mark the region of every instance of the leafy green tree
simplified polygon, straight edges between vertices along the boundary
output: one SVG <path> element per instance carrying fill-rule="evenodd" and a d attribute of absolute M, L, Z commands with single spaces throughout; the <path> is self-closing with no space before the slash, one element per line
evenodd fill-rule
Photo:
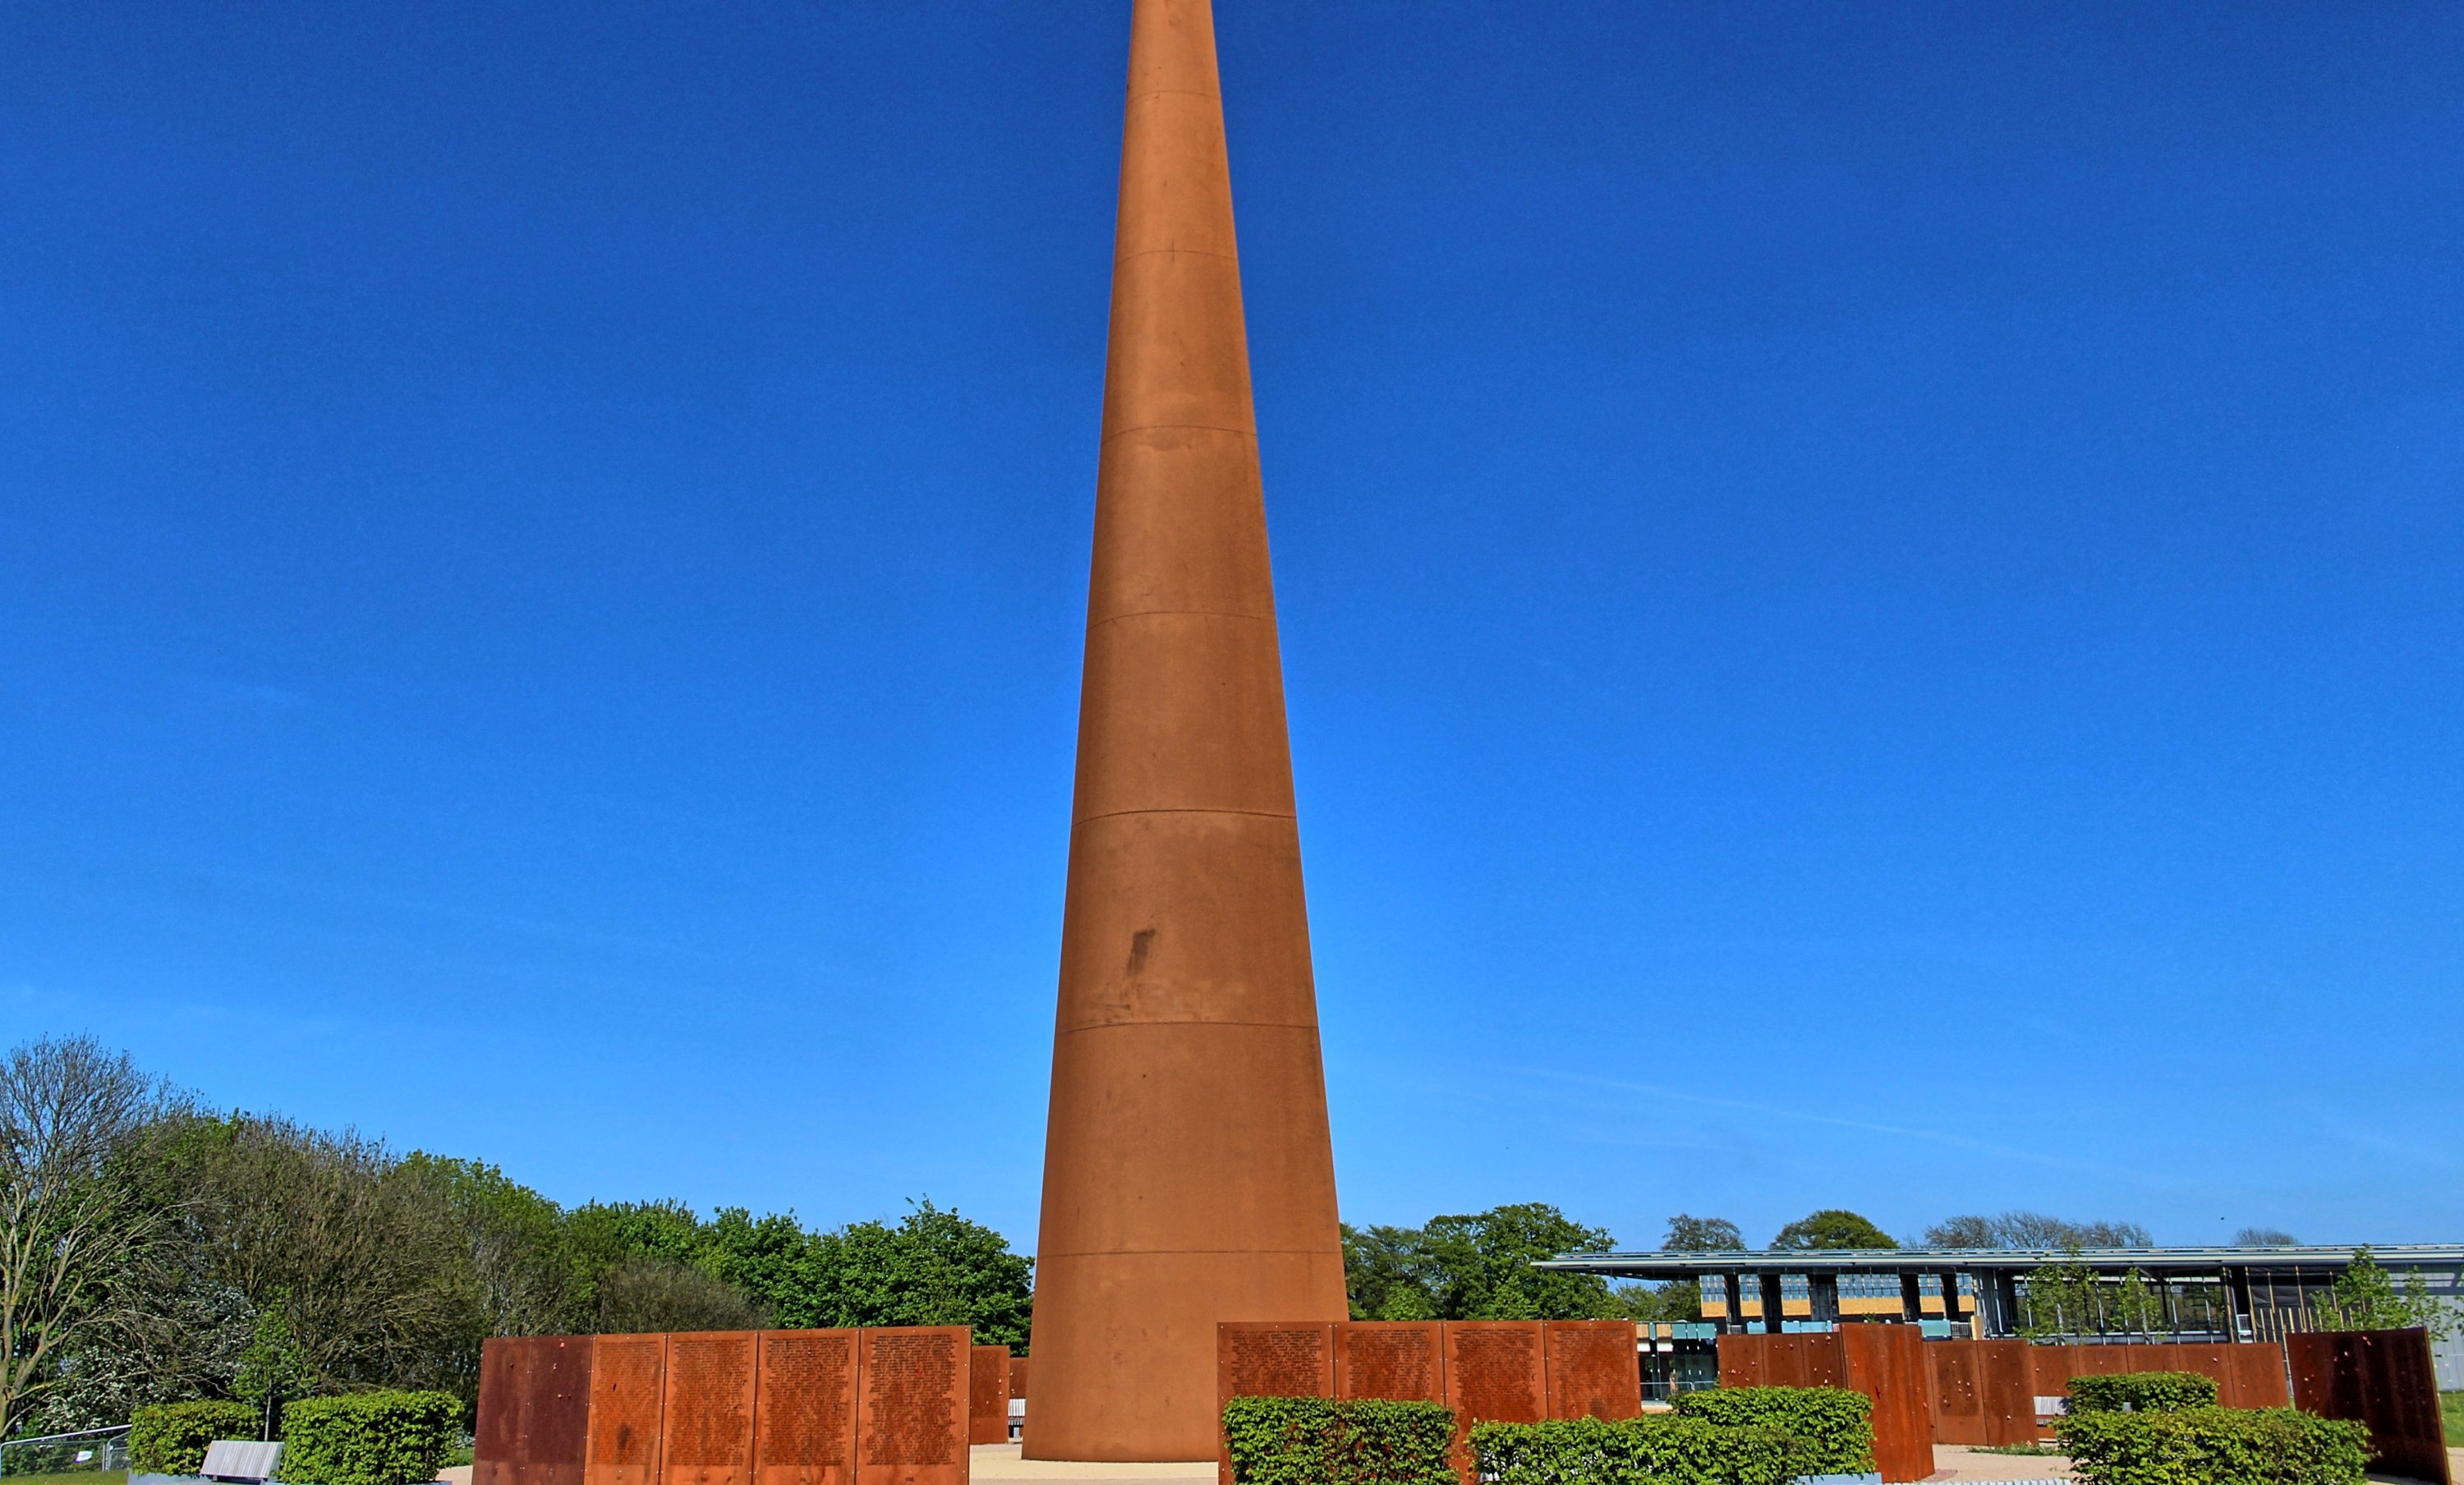
<path fill-rule="evenodd" d="M 2132 1266 L 2113 1288 L 2108 1315 L 2113 1328 L 2130 1334 L 2150 1335 L 2167 1326 L 2162 1289 L 2150 1284 L 2139 1269 Z"/>
<path fill-rule="evenodd" d="M 402 1162 L 402 1180 L 429 1186 L 430 1198 L 450 1211 L 462 1235 L 479 1338 L 543 1334 L 584 1327 L 583 1298 L 588 1283 L 566 1234 L 566 1216 L 557 1204 L 487 1164 L 414 1152 Z"/>
<path fill-rule="evenodd" d="M 1379 1225 L 1358 1230 L 1347 1224 L 1341 1227 L 1348 1298 L 1353 1318 L 1359 1319 L 1398 1320 L 1431 1319 L 1437 1316 L 1437 1302 L 1421 1281 L 1419 1230 Z"/>
<path fill-rule="evenodd" d="M 1844 1208 L 1820 1209 L 1783 1227 L 1771 1240 L 1770 1248 L 1782 1251 L 1837 1250 L 1886 1250 L 1899 1248 L 1898 1242 L 1863 1216 Z"/>
<path fill-rule="evenodd" d="M 1478 1214 L 1437 1216 L 1421 1230 L 1424 1279 L 1441 1319 L 1582 1319 L 1614 1317 L 1617 1307 L 1604 1278 L 1534 1269 L 1533 1262 L 1575 1252 L 1598 1252 L 1614 1247 L 1614 1239 L 1606 1230 L 1585 1227 L 1571 1220 L 1551 1204 L 1526 1203 L 1502 1206 Z"/>
<path fill-rule="evenodd" d="M 2101 1333 L 2103 1329 L 2104 1307 L 2098 1275 L 2079 1259 L 2079 1247 L 2073 1244 L 2065 1260 L 2035 1269 L 2023 1282 L 2021 1333 L 2029 1339 L 2042 1341 L 2060 1336 Z"/>
<path fill-rule="evenodd" d="M 239 1399 L 254 1405 L 261 1414 L 262 1438 L 273 1438 L 284 1403 L 310 1394 L 316 1378 L 304 1353 L 292 1336 L 283 1304 L 277 1303 L 257 1313 L 249 1345 L 242 1351 L 231 1389 Z"/>
<path fill-rule="evenodd" d="M 929 1199 L 917 1203 L 895 1228 L 876 1221 L 853 1224 L 823 1238 L 836 1325 L 972 1325 L 979 1342 L 1023 1349 L 1029 1341 L 1032 1260 L 1012 1252 L 1001 1234 L 953 1210 L 935 1208 Z"/>
<path fill-rule="evenodd" d="M 1743 1251 L 1746 1246 L 1741 1230 L 1735 1223 L 1726 1218 L 1698 1218 L 1684 1213 L 1669 1217 L 1667 1232 L 1661 1246 L 1662 1252 L 1707 1252 Z"/>
<path fill-rule="evenodd" d="M 2312 1319 L 2319 1329 L 2337 1331 L 2408 1328 L 2417 1326 L 2427 1328 L 2433 1342 L 2449 1340 L 2455 1332 L 2454 1313 L 2428 1293 L 2426 1282 L 2418 1268 L 2412 1271 L 2402 1293 L 2367 1245 L 2358 1248 L 2350 1264 L 2328 1290 L 2312 1301 Z"/>
<path fill-rule="evenodd" d="M 625 1259 L 599 1275 L 594 1286 L 596 1312 L 591 1329 L 603 1334 L 761 1329 L 769 1326 L 771 1316 L 759 1302 L 739 1289 L 689 1265 L 654 1256 Z"/>
<path fill-rule="evenodd" d="M 1608 1249 L 1615 1242 L 1608 1230 L 1575 1224 L 1552 1205 L 1529 1203 L 1503 1206 L 1476 1214 L 1439 1216 L 1420 1229 L 1381 1226 L 1344 1230 L 1347 1283 L 1352 1308 L 1358 1318 L 1384 1319 L 1561 1319 L 1620 1318 L 1627 1307 L 1599 1276 L 1537 1270 L 1532 1263 L 1570 1252 Z"/>

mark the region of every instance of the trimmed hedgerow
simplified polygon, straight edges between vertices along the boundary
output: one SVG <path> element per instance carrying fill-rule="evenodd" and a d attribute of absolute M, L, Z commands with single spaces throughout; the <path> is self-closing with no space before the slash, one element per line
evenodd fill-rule
<path fill-rule="evenodd" d="M 2056 1425 L 2059 1449 L 2071 1457 L 2074 1474 L 2086 1485 L 2362 1485 L 2368 1453 L 2368 1430 L 2359 1423 L 2325 1419 L 2292 1408 L 2234 1409 L 2210 1407 L 2169 1411 L 2084 1410 L 2068 1414 Z"/>
<path fill-rule="evenodd" d="M 132 1413 L 129 1442 L 130 1468 L 136 1473 L 195 1474 L 201 1470 L 209 1444 L 218 1440 L 257 1440 L 262 1430 L 262 1415 L 252 1404 L 228 1401 L 201 1400 L 137 1407 Z"/>
<path fill-rule="evenodd" d="M 413 1485 L 433 1479 L 446 1452 L 457 1436 L 461 1404 L 449 1392 L 372 1391 L 292 1402 L 283 1408 L 284 1450 L 278 1469 L 278 1479 L 302 1485 Z"/>
<path fill-rule="evenodd" d="M 1677 1394 L 1674 1403 L 1678 1415 L 1724 1426 L 1762 1426 L 1794 1436 L 1808 1444 L 1814 1463 L 1808 1474 L 1859 1474 L 1873 1470 L 1872 1400 L 1861 1393 L 1837 1387 L 1722 1386 Z"/>
<path fill-rule="evenodd" d="M 1221 1421 L 1236 1485 L 1456 1485 L 1450 1455 L 1455 1430 L 1454 1411 L 1435 1403 L 1368 1400 L 1343 1402 L 1312 1397 L 1246 1397 L 1228 1401 Z"/>
<path fill-rule="evenodd" d="M 2073 1377 L 2069 1383 L 2070 1407 L 2074 1411 L 2119 1411 L 2158 1412 L 2216 1406 L 2219 1393 L 2217 1379 L 2205 1375 L 2175 1370 Z"/>
<path fill-rule="evenodd" d="M 1527 1424 L 1485 1423 L 1474 1426 L 1470 1436 L 1479 1476 L 1501 1485 L 1778 1485 L 1814 1471 L 1812 1448 L 1804 1441 L 1771 1428 L 1752 1425 L 1728 1426 L 1662 1414 L 1615 1421 L 1586 1418 Z"/>

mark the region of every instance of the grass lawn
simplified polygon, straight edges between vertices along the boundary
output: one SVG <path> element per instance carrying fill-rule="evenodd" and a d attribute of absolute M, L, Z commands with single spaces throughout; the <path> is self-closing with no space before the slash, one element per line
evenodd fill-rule
<path fill-rule="evenodd" d="M 2439 1394 L 2446 1440 L 2451 1447 L 2464 1447 L 2464 1391 L 2450 1391 Z"/>
<path fill-rule="evenodd" d="M 104 1472 L 88 1470 L 62 1474 L 9 1474 L 0 1476 L 5 1485 L 126 1485 L 129 1473 L 123 1470 Z"/>

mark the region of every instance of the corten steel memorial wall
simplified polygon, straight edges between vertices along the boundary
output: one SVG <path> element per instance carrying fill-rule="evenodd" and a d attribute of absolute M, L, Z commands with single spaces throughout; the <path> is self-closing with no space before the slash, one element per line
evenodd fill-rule
<path fill-rule="evenodd" d="M 993 1444 L 1008 1442 L 1008 1407 L 1011 1395 L 1012 1359 L 1008 1345 L 977 1345 L 972 1348 L 969 1415 L 969 1440 L 971 1444 Z"/>
<path fill-rule="evenodd" d="M 971 1339 L 965 1326 L 906 1329 L 740 1332 L 490 1340 L 483 1349 L 473 1480 L 490 1485 L 966 1485 Z"/>
<path fill-rule="evenodd" d="M 1724 1385 L 1843 1385 L 1875 1398 L 1879 1452 L 1885 1435 L 1903 1445 L 1924 1428 L 1933 1443 L 2000 1446 L 2035 1442 L 2043 1432 L 2038 1402 L 2066 1396 L 2071 1377 L 2134 1371 L 2185 1370 L 2216 1378 L 2223 1407 L 2275 1407 L 2287 1402 L 2283 1351 L 2273 1343 L 2218 1344 L 2155 1343 L 2076 1346 L 2033 1344 L 2021 1340 L 1918 1340 L 1911 1326 L 1852 1323 L 1830 1333 L 1725 1336 L 1719 1342 Z M 1909 1447 L 1901 1467 L 1913 1468 L 1922 1460 Z"/>
<path fill-rule="evenodd" d="M 1208 0 L 1134 0 L 1067 870 L 1032 1338 L 1036 1375 L 1023 1450 L 1032 1459 L 1164 1461 L 1202 1458 L 1214 1448 L 1217 1323 L 1275 1317 L 1335 1322 L 1348 1313 L 1270 566 L 1212 16 Z"/>
<path fill-rule="evenodd" d="M 2185 1371 L 2210 1376 L 2218 1382 L 2220 1407 L 2251 1408 L 2279 1407 L 2287 1405 L 2285 1352 L 2277 1342 L 2215 1343 L 2150 1342 L 2085 1345 L 2027 1345 L 2034 1395 L 2044 1398 L 2066 1396 L 2072 1377 L 2154 1371 Z"/>
<path fill-rule="evenodd" d="M 2017 1339 L 1934 1341 L 1925 1346 L 1935 1443 L 1996 1447 L 2033 1443 L 2039 1433 L 2029 1342 Z"/>
<path fill-rule="evenodd" d="M 2290 1334 L 2286 1339 L 2295 1405 L 2324 1416 L 2362 1422 L 2370 1430 L 2373 1472 L 2453 1485 L 2442 1424 L 2433 1358 L 2426 1329 L 2409 1329 Z"/>
<path fill-rule="evenodd" d="M 1469 1482 L 1468 1430 L 1477 1422 L 1535 1422 L 1552 1418 L 1637 1416 L 1641 1408 L 1635 1326 L 1630 1321 L 1345 1321 L 1330 1323 L 1225 1322 L 1218 1326 L 1218 1407 L 1240 1396 L 1293 1396 L 1441 1402 L 1456 1409 L 1456 1469 Z M 1226 1485 L 1232 1476 L 1219 1430 L 1219 1477 Z"/>

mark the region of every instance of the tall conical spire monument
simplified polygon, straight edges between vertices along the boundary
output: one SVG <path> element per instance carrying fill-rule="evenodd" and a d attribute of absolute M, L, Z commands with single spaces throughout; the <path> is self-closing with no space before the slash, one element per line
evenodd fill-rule
<path fill-rule="evenodd" d="M 1216 1454 L 1215 1332 L 1218 1320 L 1344 1319 L 1347 1304 L 1212 20 L 1208 0 L 1134 0 L 1107 376 L 1036 1289 L 1024 1453 L 1048 1460 L 1194 1460 Z"/>

